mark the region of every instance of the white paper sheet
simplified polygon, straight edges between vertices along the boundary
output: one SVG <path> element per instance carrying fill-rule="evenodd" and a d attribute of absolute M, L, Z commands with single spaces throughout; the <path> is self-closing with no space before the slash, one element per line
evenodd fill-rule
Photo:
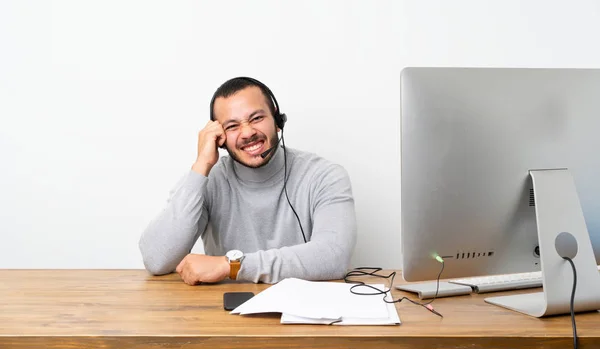
<path fill-rule="evenodd" d="M 350 289 L 354 284 L 334 282 L 318 282 L 308 281 L 292 278 L 281 281 L 258 294 L 232 311 L 231 314 L 238 314 L 242 315 L 249 314 L 278 312 L 283 314 L 281 322 L 286 324 L 299 323 L 331 324 L 333 321 L 337 324 L 362 324 L 369 325 L 392 324 L 399 324 L 400 321 L 394 304 L 389 304 L 383 301 L 383 295 L 358 295 L 351 293 Z M 374 290 L 361 286 L 357 291 L 364 292 L 374 292 Z M 384 285 L 375 283 L 374 287 L 384 291 Z"/>

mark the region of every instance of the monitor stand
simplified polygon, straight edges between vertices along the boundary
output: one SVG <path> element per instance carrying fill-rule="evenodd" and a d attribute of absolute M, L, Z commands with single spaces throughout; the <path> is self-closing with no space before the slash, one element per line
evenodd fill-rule
<path fill-rule="evenodd" d="M 486 302 L 536 317 L 564 314 L 570 314 L 570 301 L 573 285 L 573 274 L 571 265 L 563 256 L 571 257 L 576 268 L 577 278 L 574 306 L 574 312 L 596 311 L 600 309 L 600 275 L 598 271 L 589 235 L 572 175 L 568 169 L 551 169 L 549 170 L 531 170 L 530 175 L 533 182 L 537 228 L 539 242 L 543 292 L 486 298 Z"/>

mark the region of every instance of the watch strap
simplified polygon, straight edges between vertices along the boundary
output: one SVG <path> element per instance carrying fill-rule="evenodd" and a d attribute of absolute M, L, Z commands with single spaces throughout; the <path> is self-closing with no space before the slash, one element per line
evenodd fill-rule
<path fill-rule="evenodd" d="M 237 261 L 230 261 L 230 279 L 235 280 L 237 279 L 237 276 L 241 266 L 241 261 L 239 260 L 235 260 Z"/>

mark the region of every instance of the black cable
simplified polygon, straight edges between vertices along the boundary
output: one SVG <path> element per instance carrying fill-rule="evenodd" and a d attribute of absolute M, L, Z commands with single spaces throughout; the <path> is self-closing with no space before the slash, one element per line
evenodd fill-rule
<path fill-rule="evenodd" d="M 566 257 L 562 257 L 565 259 L 570 263 L 573 271 L 573 287 L 571 295 L 570 304 L 570 310 L 572 323 L 573 333 L 574 349 L 578 349 L 577 336 L 577 332 L 575 319 L 574 308 L 574 301 L 577 282 L 577 275 L 575 266 L 573 262 L 570 258 Z"/>
<path fill-rule="evenodd" d="M 287 190 L 287 153 L 285 145 L 284 135 L 283 132 L 283 127 L 281 130 L 281 138 L 283 146 L 284 156 L 284 189 L 285 193 L 288 203 L 297 219 L 299 225 L 301 230 L 302 236 L 305 244 L 307 242 L 303 228 L 300 220 L 299 217 L 290 201 Z"/>
<path fill-rule="evenodd" d="M 386 276 L 386 275 L 375 274 L 383 268 L 375 267 L 359 267 L 348 272 L 344 277 L 344 281 L 347 283 L 353 283 L 357 284 L 350 288 L 351 293 L 359 295 L 376 295 L 383 294 L 384 296 L 383 300 L 387 303 L 399 303 L 406 300 L 412 303 L 423 307 L 434 314 L 443 318 L 443 315 L 433 309 L 431 305 L 437 298 L 439 290 L 439 283 L 444 267 L 444 262 L 442 261 L 442 267 L 437 277 L 436 292 L 434 296 L 430 301 L 423 303 L 412 300 L 406 296 L 399 299 L 390 301 L 386 300 L 387 293 L 390 293 L 391 298 L 391 291 L 396 273 L 395 271 Z M 349 278 L 354 276 L 373 276 L 387 279 L 391 278 L 390 287 L 386 290 L 380 290 L 373 286 L 366 284 L 361 281 L 350 280 Z M 354 289 L 362 286 L 370 288 L 377 292 L 360 292 L 354 291 Z M 369 272 L 363 270 L 365 270 L 372 270 Z"/>

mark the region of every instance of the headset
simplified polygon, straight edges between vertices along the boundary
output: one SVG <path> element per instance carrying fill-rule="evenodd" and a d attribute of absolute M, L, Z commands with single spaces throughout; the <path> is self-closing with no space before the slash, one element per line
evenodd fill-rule
<path fill-rule="evenodd" d="M 283 140 L 284 162 L 284 189 L 288 203 L 292 210 L 296 218 L 300 228 L 304 242 L 307 243 L 306 237 L 301 223 L 299 217 L 291 203 L 287 191 L 287 158 L 286 154 L 285 141 L 283 137 L 283 131 L 285 124 L 287 121 L 287 117 L 285 113 L 281 113 L 278 103 L 272 91 L 264 84 L 258 80 L 250 77 L 241 76 L 230 80 L 239 79 L 247 81 L 259 87 L 262 91 L 267 93 L 275 110 L 273 115 L 276 125 L 282 132 L 281 136 L 273 146 L 259 155 L 264 159 L 269 154 L 276 149 L 280 141 Z M 216 97 L 216 91 L 210 102 L 210 118 L 213 122 L 215 119 L 213 110 Z M 224 144 L 221 148 L 225 148 Z"/>

